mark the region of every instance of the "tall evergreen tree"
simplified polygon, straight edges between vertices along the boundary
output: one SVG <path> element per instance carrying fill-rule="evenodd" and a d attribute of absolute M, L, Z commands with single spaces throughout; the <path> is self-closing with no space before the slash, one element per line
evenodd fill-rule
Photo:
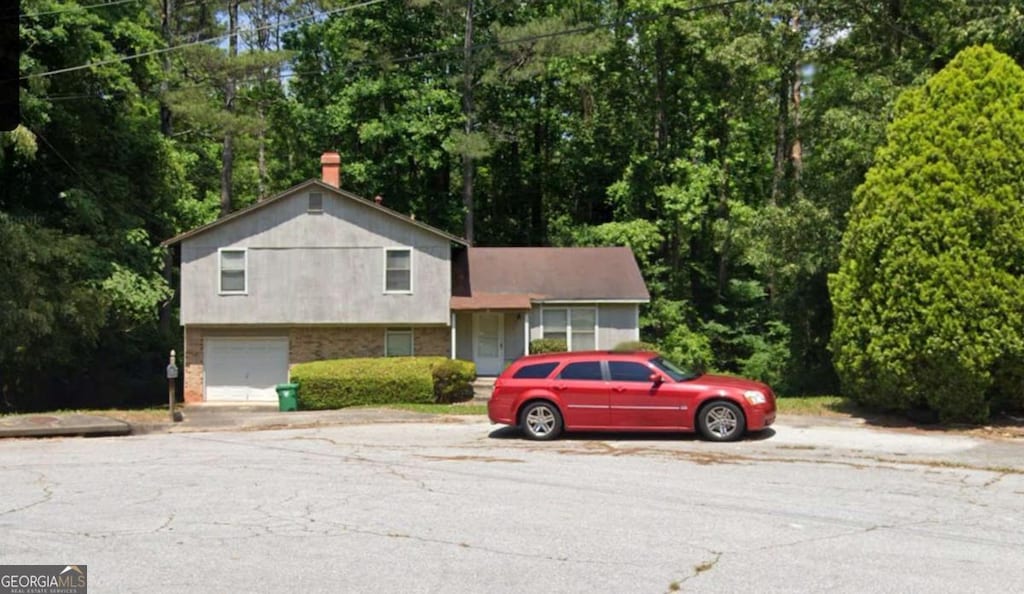
<path fill-rule="evenodd" d="M 888 408 L 930 407 L 947 420 L 985 420 L 991 403 L 1024 405 L 1024 226 L 1024 71 L 1009 58 L 990 47 L 966 49 L 924 85 L 901 95 L 886 143 L 857 193 L 843 242 L 840 270 L 830 280 L 837 320 L 831 343 L 845 391 L 861 402 Z"/>

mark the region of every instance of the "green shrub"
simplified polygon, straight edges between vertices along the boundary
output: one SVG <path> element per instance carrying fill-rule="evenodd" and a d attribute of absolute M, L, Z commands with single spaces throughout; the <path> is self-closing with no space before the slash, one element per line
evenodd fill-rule
<path fill-rule="evenodd" d="M 292 381 L 300 385 L 297 396 L 299 409 L 312 410 L 334 409 L 354 406 L 405 403 L 455 402 L 472 398 L 472 382 L 475 378 L 475 365 L 470 362 L 450 360 L 444 357 L 395 357 L 391 358 L 362 358 L 319 361 L 295 365 L 291 371 Z"/>
<path fill-rule="evenodd" d="M 474 393 L 472 384 L 476 377 L 476 369 L 474 363 L 467 361 L 446 359 L 432 367 L 433 386 L 435 402 L 444 404 L 456 402 L 464 402 L 473 398 Z"/>
<path fill-rule="evenodd" d="M 538 354 L 564 352 L 568 351 L 567 341 L 558 339 L 536 339 L 531 341 L 530 346 L 530 354 Z"/>
<path fill-rule="evenodd" d="M 433 382 L 429 365 L 414 357 L 397 358 L 373 358 L 328 360 L 300 364 L 293 367 L 291 373 L 292 381 L 299 384 L 297 399 L 299 408 L 307 410 L 335 409 L 353 406 L 395 403 L 433 403 Z"/>
<path fill-rule="evenodd" d="M 612 350 L 616 352 L 650 351 L 659 352 L 657 345 L 656 345 L 642 341 L 625 341 L 617 344 Z"/>
<path fill-rule="evenodd" d="M 842 244 L 839 270 L 828 279 L 835 317 L 831 347 L 844 392 L 865 405 L 907 411 L 928 407 L 945 420 L 984 421 L 993 407 L 1011 407 L 1021 402 L 1024 374 L 1024 213 L 1024 83 L 1024 72 L 1012 59 L 989 47 L 965 49 L 924 85 L 901 95 L 884 145 L 854 198 Z"/>
<path fill-rule="evenodd" d="M 679 324 L 671 330 L 662 342 L 662 347 L 659 351 L 670 360 L 693 370 L 701 371 L 709 368 L 714 360 L 714 356 L 709 338 L 706 334 L 698 331 L 691 330 L 684 324 Z"/>

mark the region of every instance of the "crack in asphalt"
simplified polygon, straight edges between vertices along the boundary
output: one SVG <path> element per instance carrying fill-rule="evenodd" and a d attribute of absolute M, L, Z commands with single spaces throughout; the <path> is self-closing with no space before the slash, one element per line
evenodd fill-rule
<path fill-rule="evenodd" d="M 448 546 L 510 557 L 541 560 L 584 565 L 590 565 L 612 567 L 631 567 L 645 569 L 651 568 L 653 564 L 630 562 L 617 562 L 605 560 L 581 559 L 574 559 L 568 556 L 556 556 L 501 549 L 480 545 L 475 545 L 465 541 L 458 541 L 420 536 L 397 531 L 386 531 L 365 529 L 335 522 L 328 521 L 326 522 L 342 528 L 342 532 L 347 533 L 393 539 L 405 539 L 426 544 Z M 326 536 L 330 533 L 322 533 Z"/>
<path fill-rule="evenodd" d="M 684 584 L 713 569 L 721 559 L 725 552 L 715 551 L 709 551 L 714 557 L 704 561 L 696 565 L 692 568 L 692 574 L 675 583 L 676 587 L 669 589 L 676 590 L 680 590 Z"/>
<path fill-rule="evenodd" d="M 45 473 L 39 471 L 29 470 L 25 471 L 39 475 L 35 482 L 41 487 L 43 495 L 40 499 L 27 504 L 0 512 L 0 516 L 3 516 L 20 512 L 31 508 L 40 505 L 50 502 L 54 496 L 53 487 L 54 484 L 50 481 Z"/>
<path fill-rule="evenodd" d="M 981 487 L 985 488 L 991 487 L 1006 477 L 1008 473 L 1003 472 L 985 482 Z"/>

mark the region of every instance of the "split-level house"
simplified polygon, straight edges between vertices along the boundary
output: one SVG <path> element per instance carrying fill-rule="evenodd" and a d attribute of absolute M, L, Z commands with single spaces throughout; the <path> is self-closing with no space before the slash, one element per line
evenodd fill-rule
<path fill-rule="evenodd" d="M 633 254 L 628 248 L 475 248 L 465 240 L 340 188 L 341 159 L 336 152 L 321 156 L 322 176 L 163 242 L 176 251 L 180 269 L 180 320 L 184 330 L 184 399 L 190 403 L 225 401 L 275 401 L 275 386 L 288 380 L 292 364 L 332 358 L 434 355 L 475 361 L 479 376 L 497 375 L 508 363 L 529 352 L 530 341 L 539 338 L 565 339 L 571 350 L 604 349 L 639 338 L 639 307 L 650 299 Z"/>

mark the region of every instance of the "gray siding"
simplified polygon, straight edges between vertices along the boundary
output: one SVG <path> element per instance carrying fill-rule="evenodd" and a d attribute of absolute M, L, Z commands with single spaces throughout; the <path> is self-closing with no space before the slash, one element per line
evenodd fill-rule
<path fill-rule="evenodd" d="M 611 349 L 622 342 L 637 340 L 636 319 L 638 304 L 600 304 L 598 314 L 598 349 Z"/>
<path fill-rule="evenodd" d="M 473 333 L 473 314 L 469 312 L 460 312 L 455 315 L 456 333 L 456 358 L 461 360 L 474 361 Z"/>
<path fill-rule="evenodd" d="M 638 308 L 638 304 L 598 304 L 581 302 L 568 305 L 561 304 L 544 306 L 551 308 L 597 307 L 597 349 L 611 349 L 621 342 L 637 340 L 638 333 L 636 324 Z M 530 314 L 531 340 L 543 338 L 541 312 L 542 306 L 534 306 Z"/>
<path fill-rule="evenodd" d="M 307 213 L 308 192 L 300 192 L 181 242 L 181 320 L 183 324 L 274 324 L 278 323 L 385 324 L 448 324 L 451 279 L 450 240 L 351 200 L 323 191 L 323 214 Z M 413 294 L 384 294 L 384 247 L 413 247 Z M 247 248 L 247 293 L 243 295 L 219 295 L 219 248 Z"/>
<path fill-rule="evenodd" d="M 524 322 L 523 317 L 526 313 L 510 312 L 506 312 L 504 316 L 504 353 L 506 364 L 514 361 L 525 353 L 524 328 Z"/>

